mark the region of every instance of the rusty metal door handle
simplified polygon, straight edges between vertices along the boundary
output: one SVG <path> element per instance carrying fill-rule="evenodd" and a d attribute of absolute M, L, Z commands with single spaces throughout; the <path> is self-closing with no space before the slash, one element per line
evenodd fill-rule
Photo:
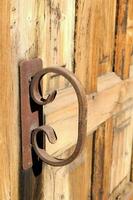
<path fill-rule="evenodd" d="M 78 155 L 83 146 L 84 136 L 86 132 L 86 128 L 87 102 L 85 92 L 81 84 L 74 74 L 66 69 L 62 67 L 50 67 L 42 69 L 42 61 L 39 59 L 34 59 L 30 61 L 25 61 L 20 63 L 20 73 L 21 95 L 21 112 L 22 134 L 22 147 L 23 165 L 23 169 L 27 169 L 33 165 L 31 151 L 32 146 L 37 156 L 44 162 L 50 165 L 55 166 L 63 166 L 68 164 L 74 160 Z M 45 149 L 41 147 L 39 147 L 37 139 L 38 135 L 46 135 L 50 143 L 54 144 L 57 140 L 57 136 L 53 128 L 47 125 L 43 125 L 42 118 L 41 120 L 37 119 L 37 115 L 42 114 L 42 107 L 47 104 L 51 102 L 55 99 L 57 92 L 56 90 L 50 93 L 46 99 L 43 98 L 41 89 L 41 79 L 47 74 L 52 72 L 57 74 L 61 75 L 67 79 L 71 84 L 75 90 L 77 96 L 78 102 L 78 137 L 76 146 L 74 151 L 70 157 L 66 159 L 60 159 L 53 157 L 47 153 Z M 27 118 L 32 118 L 27 120 L 25 114 L 28 114 Z M 28 98 L 30 105 L 26 105 L 28 102 Z M 35 109 L 31 106 L 35 105 Z M 30 131 L 27 134 L 26 131 Z M 26 124 L 27 128 L 24 127 Z M 27 150 L 28 156 L 26 153 Z M 22 101 L 27 101 L 25 102 Z"/>

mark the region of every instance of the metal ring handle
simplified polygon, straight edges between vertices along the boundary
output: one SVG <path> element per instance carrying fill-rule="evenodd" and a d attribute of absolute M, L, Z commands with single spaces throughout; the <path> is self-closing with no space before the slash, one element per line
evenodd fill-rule
<path fill-rule="evenodd" d="M 43 125 L 43 129 L 38 128 L 33 131 L 32 138 L 32 144 L 35 151 L 40 158 L 42 160 L 48 164 L 54 166 L 63 166 L 68 164 L 72 162 L 77 156 L 82 148 L 85 134 L 86 134 L 87 114 L 87 102 L 86 95 L 84 89 L 79 81 L 73 73 L 62 67 L 47 67 L 49 68 L 45 68 L 37 73 L 36 73 L 31 82 L 30 91 L 32 99 L 38 104 L 41 105 L 45 105 L 53 101 L 55 97 L 57 92 L 55 91 L 50 94 L 47 98 L 48 99 L 43 99 L 42 95 L 40 94 L 39 85 L 40 81 L 44 75 L 45 76 L 48 73 L 56 73 L 56 74 L 64 76 L 71 84 L 75 90 L 76 94 L 77 94 L 78 104 L 78 137 L 76 146 L 74 151 L 70 157 L 66 159 L 61 159 L 55 158 L 49 155 L 45 150 L 38 147 L 37 142 L 37 134 L 39 131 L 43 131 L 43 135 L 44 133 L 48 136 L 49 134 L 44 127 Z M 54 138 L 53 134 L 55 133 L 51 133 Z"/>

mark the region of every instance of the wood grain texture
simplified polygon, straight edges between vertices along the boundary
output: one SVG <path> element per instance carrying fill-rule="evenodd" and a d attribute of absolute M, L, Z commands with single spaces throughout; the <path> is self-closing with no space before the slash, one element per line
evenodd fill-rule
<path fill-rule="evenodd" d="M 84 86 L 87 93 L 96 91 L 97 87 L 97 76 L 106 73 L 104 72 L 112 71 L 113 55 L 114 46 L 115 26 L 115 16 L 116 4 L 116 0 L 112 0 L 108 1 L 104 0 L 97 1 L 97 0 L 92 1 L 84 0 L 77 0 L 76 18 L 75 41 L 75 66 L 76 74 Z"/>
<path fill-rule="evenodd" d="M 71 71 L 73 71 L 74 53 L 74 35 L 75 13 L 75 0 L 70 1 L 52 0 L 39 0 L 38 3 L 38 22 L 37 26 L 38 40 L 38 56 L 42 58 L 44 63 L 44 67 L 46 67 L 52 65 L 66 65 L 63 67 L 65 67 Z M 48 93 L 50 89 L 58 88 L 62 89 L 68 86 L 68 83 L 63 77 L 54 75 L 53 74 L 48 76 L 48 77 L 44 83 L 44 88 Z"/>
<path fill-rule="evenodd" d="M 110 189 L 111 168 L 112 157 L 112 153 L 113 135 L 113 122 L 111 117 L 110 119 L 109 119 L 99 127 L 94 135 L 94 140 L 93 163 L 92 168 L 93 166 L 92 177 L 92 199 L 99 200 L 109 199 Z"/>
<path fill-rule="evenodd" d="M 119 184 L 124 178 L 128 176 L 128 179 L 127 182 L 130 181 L 130 177 L 128 175 L 130 174 L 131 159 L 132 149 L 132 140 L 133 136 L 132 131 L 133 127 L 132 110 L 133 106 L 132 99 L 129 99 L 122 104 L 124 105 L 121 105 L 121 111 L 115 116 L 114 117 L 114 133 L 113 150 L 112 154 L 113 154 L 112 162 L 111 175 L 111 183 L 110 192 L 112 192 Z"/>
<path fill-rule="evenodd" d="M 133 198 L 133 183 L 131 182 L 127 182 L 129 183 L 125 183 L 124 186 L 122 182 L 122 187 L 118 190 L 112 194 L 111 195 L 109 199 L 110 200 L 118 199 L 119 200 L 119 199 L 122 200 L 132 200 Z"/>
<path fill-rule="evenodd" d="M 11 8 L 9 0 L 2 0 L 0 3 L 0 76 L 0 114 L 0 145 L 1 149 L 0 154 L 0 197 L 1 200 L 7 200 L 11 199 L 18 200 L 19 198 L 19 174 L 20 152 L 19 139 L 20 135 L 19 130 L 19 121 L 18 108 L 19 110 L 18 101 L 18 84 L 17 67 L 12 65 L 14 64 L 11 56 L 12 46 L 10 35 L 10 12 Z"/>
<path fill-rule="evenodd" d="M 97 28 L 98 28 L 98 42 L 99 54 L 98 71 L 98 75 L 100 75 L 110 71 L 113 71 L 113 58 L 114 54 L 115 36 L 115 30 L 116 6 L 116 0 L 112 0 L 106 1 L 107 0 L 103 0 L 99 1 L 98 8 L 99 6 L 98 21 L 97 23 L 99 24 Z"/>
<path fill-rule="evenodd" d="M 89 196 L 91 184 L 91 165 L 92 159 L 91 161 L 92 153 L 92 135 L 91 135 L 86 138 L 86 143 L 82 152 L 77 158 L 77 159 L 67 166 L 61 167 L 53 167 L 45 165 L 44 167 L 43 176 L 43 180 L 42 185 L 39 196 L 40 196 L 40 199 L 46 199 L 50 200 L 63 199 L 67 200 L 70 199 L 75 200 L 75 199 L 79 200 L 83 199 L 85 200 L 90 199 Z M 60 158 L 65 157 L 71 154 L 72 152 L 74 147 L 69 148 L 63 153 L 59 156 Z"/>
<path fill-rule="evenodd" d="M 128 2 L 129 1 L 125 0 L 120 1 L 120 0 L 117 3 L 117 11 L 116 32 L 116 40 L 115 57 L 115 71 L 119 76 L 123 77 L 123 73 L 125 69 L 126 71 L 126 75 L 128 75 L 129 65 L 127 69 L 125 66 L 125 62 L 126 48 L 126 38 L 127 24 L 128 6 Z"/>
<path fill-rule="evenodd" d="M 126 184 L 123 190 L 122 192 L 121 190 L 121 193 L 119 197 L 121 200 L 132 200 L 133 198 L 133 183 L 129 182 L 130 183 Z"/>
<path fill-rule="evenodd" d="M 131 159 L 132 131 L 131 125 L 121 131 L 120 122 L 124 127 L 127 117 L 131 116 L 131 112 L 120 113 L 128 103 L 132 102 L 133 96 L 133 78 L 123 81 L 113 73 L 107 73 L 112 70 L 114 39 L 114 35 L 116 4 L 116 0 L 108 1 L 103 0 L 95 1 L 80 0 L 76 1 L 46 0 L 1 0 L 0 7 L 0 66 L 1 70 L 0 87 L 0 96 L 1 100 L 0 111 L 0 142 L 1 146 L 0 163 L 0 199 L 5 200 L 19 200 L 17 199 L 31 200 L 80 199 L 91 199 L 91 184 L 92 184 L 92 196 L 97 199 L 100 193 L 103 199 L 108 198 L 109 192 L 113 192 L 126 175 L 125 183 L 129 182 L 130 164 Z M 45 67 L 49 65 L 63 64 L 72 71 L 75 63 L 75 70 L 77 75 L 83 84 L 87 93 L 98 91 L 94 94 L 88 95 L 87 137 L 83 152 L 75 161 L 68 166 L 60 168 L 51 167 L 44 164 L 42 174 L 34 178 L 32 170 L 21 173 L 21 165 L 19 115 L 19 97 L 18 62 L 23 59 L 27 59 L 40 56 L 43 59 Z M 56 131 L 58 136 L 58 142 L 54 145 L 47 144 L 47 151 L 52 154 L 65 157 L 71 153 L 76 143 L 77 131 L 77 104 L 75 96 L 71 88 L 60 91 L 55 103 L 49 105 L 45 108 L 46 120 Z M 118 10 L 118 23 L 116 43 L 115 72 L 124 78 L 128 77 L 129 71 L 130 59 L 132 52 L 132 24 L 133 18 L 132 9 L 133 1 L 129 0 L 127 5 L 126 0 L 118 1 L 119 5 Z M 53 75 L 45 81 L 47 91 L 55 87 L 62 88 L 67 87 L 69 84 L 60 77 Z M 112 131 L 112 117 L 114 117 L 115 140 L 113 140 L 113 151 L 111 151 Z M 91 183 L 92 161 L 94 157 L 93 182 Z M 92 148 L 93 144 L 95 152 L 92 158 Z M 111 154 L 113 154 L 113 163 L 111 167 Z M 106 76 L 97 77 L 105 72 Z M 119 113 L 121 118 L 115 116 Z M 110 166 L 112 170 L 110 179 Z M 121 71 L 121 65 L 125 67 Z M 101 179 L 97 179 L 97 173 Z M 95 130 L 95 141 L 93 135 Z M 104 162 L 99 159 L 103 157 Z M 123 60 L 123 51 L 125 56 Z M 115 131 L 119 131 L 118 135 Z"/>
<path fill-rule="evenodd" d="M 87 93 L 96 91 L 97 83 L 97 74 L 98 54 L 98 50 L 97 45 L 98 39 L 98 35 L 96 27 L 96 22 L 98 19 L 96 14 L 98 10 L 96 6 L 96 2 L 94 0 L 93 2 L 86 0 L 80 1 L 82 0 L 78 0 L 76 6 L 76 19 L 75 40 L 75 69 L 77 77 L 78 77 L 86 90 Z"/>
<path fill-rule="evenodd" d="M 133 0 L 128 0 L 128 12 L 127 27 L 127 31 L 126 46 L 126 51 L 125 64 L 125 68 L 128 68 L 126 69 L 128 70 L 125 69 L 125 76 L 123 73 L 123 77 L 127 77 L 126 78 L 130 76 L 130 72 L 132 64 L 133 56 L 133 11 L 132 13 L 133 9 Z M 127 70 L 129 72 L 126 72 Z"/>
<path fill-rule="evenodd" d="M 23 1 L 15 0 L 10 0 L 11 5 L 10 26 L 11 31 L 10 32 L 11 37 L 12 41 L 12 55 L 14 58 L 14 62 L 15 60 L 17 65 L 18 63 L 18 61 L 25 59 L 33 58 L 37 56 L 37 26 L 36 28 L 37 20 L 37 1 L 35 0 L 28 0 L 30 1 L 22 0 Z"/>
<path fill-rule="evenodd" d="M 129 173 L 128 176 L 125 177 L 114 190 L 110 193 L 109 200 L 113 200 L 118 198 L 126 185 L 128 183 L 129 177 Z"/>
<path fill-rule="evenodd" d="M 131 0 L 124 0 L 120 1 L 120 0 L 118 2 L 117 8 L 118 7 L 117 13 L 116 30 L 116 39 L 115 58 L 115 72 L 124 79 L 129 77 L 130 68 L 131 62 L 131 58 L 133 47 L 133 31 L 132 26 L 133 16 L 132 12 L 133 6 L 133 1 Z"/>
<path fill-rule="evenodd" d="M 93 135 L 90 135 L 86 137 L 86 142 L 85 140 L 84 148 L 82 152 L 81 157 L 77 158 L 77 161 L 76 161 L 69 167 L 70 171 L 69 180 L 69 185 L 71 197 L 68 199 L 79 200 L 83 199 L 86 200 L 91 200 L 91 186 L 92 160 L 92 153 L 93 139 Z M 77 166 L 76 163 L 76 162 L 77 162 Z"/>
<path fill-rule="evenodd" d="M 99 89 L 99 92 L 94 96 L 88 96 L 88 116 L 87 121 L 88 119 L 87 128 L 87 133 L 89 134 L 96 130 L 98 126 L 109 118 L 116 113 L 119 113 L 121 109 L 122 104 L 127 100 L 132 98 L 133 96 L 132 85 L 132 79 L 131 79 L 124 81 L 120 80 L 116 75 L 111 73 L 111 75 L 106 75 L 106 78 L 100 77 L 98 89 Z M 69 89 L 66 94 L 62 92 L 52 104 L 45 108 L 46 119 L 46 123 L 51 125 L 55 130 L 58 134 L 58 140 L 56 144 L 52 145 L 48 144 L 48 150 L 52 153 L 56 152 L 56 150 L 60 147 L 61 151 L 67 148 L 70 144 L 70 146 L 76 142 L 77 123 L 76 118 L 77 120 L 77 106 L 76 99 L 74 96 L 74 92 Z M 71 128 L 68 133 L 67 128 L 69 125 Z M 105 98 L 107 103 L 105 105 Z M 62 132 L 64 132 L 63 136 Z"/>
<path fill-rule="evenodd" d="M 129 52 L 131 56 L 130 63 L 129 62 L 130 66 L 130 77 L 132 73 L 131 74 L 133 63 L 133 11 L 132 13 L 133 7 L 133 0 L 129 0 L 128 5 L 128 20 L 127 29 L 127 33 L 129 40 L 130 44 L 129 42 L 130 47 L 129 45 L 130 49 L 129 47 L 130 52 Z"/>
<path fill-rule="evenodd" d="M 131 164 L 131 170 L 130 179 L 132 183 L 133 181 L 133 144 L 132 146 L 132 151 Z"/>
<path fill-rule="evenodd" d="M 15 84 L 14 89 L 16 94 L 15 96 L 12 92 L 11 95 L 12 96 L 17 100 L 18 96 L 16 96 L 19 91 L 18 84 L 19 83 L 14 80 L 19 78 L 18 77 L 19 69 L 18 64 L 20 60 L 32 58 L 37 57 L 37 1 L 35 0 L 27 0 L 29 1 L 23 0 L 22 1 L 16 0 L 10 0 L 11 9 L 10 16 L 10 28 L 9 35 L 10 33 L 11 46 L 12 64 L 10 67 L 13 71 L 14 69 L 13 76 L 13 83 Z M 20 187 L 19 185 L 20 190 L 20 194 L 21 198 L 27 200 L 31 199 L 36 199 L 35 197 L 40 180 L 41 177 L 34 177 L 32 170 L 33 169 L 27 170 L 29 171 L 22 172 L 21 167 L 19 172 L 20 176 Z M 16 139 L 17 138 L 21 139 L 20 130 L 19 130 L 16 137 L 14 141 L 15 140 L 17 144 L 13 146 L 19 145 L 19 143 Z M 19 124 L 18 120 L 20 119 L 18 117 L 14 124 Z M 18 153 L 19 159 L 21 159 L 21 155 L 19 151 Z M 16 113 L 20 111 L 18 106 Z"/>

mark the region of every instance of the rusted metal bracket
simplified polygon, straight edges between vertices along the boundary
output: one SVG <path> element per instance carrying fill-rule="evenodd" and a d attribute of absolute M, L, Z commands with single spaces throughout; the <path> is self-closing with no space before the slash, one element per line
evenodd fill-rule
<path fill-rule="evenodd" d="M 85 92 L 81 84 L 75 76 L 74 74 L 62 67 L 50 67 L 42 69 L 42 63 L 41 59 L 35 59 L 28 61 L 24 61 L 20 63 L 20 85 L 21 91 L 20 89 L 21 101 L 21 118 L 22 140 L 22 165 L 25 170 L 33 166 L 33 150 L 36 154 L 38 162 L 40 160 L 50 165 L 55 166 L 63 166 L 68 164 L 74 160 L 78 155 L 82 148 L 84 139 L 84 136 L 86 132 L 86 128 L 87 102 Z M 47 153 L 44 146 L 39 144 L 38 138 L 41 137 L 41 143 L 43 144 L 44 135 L 46 135 L 50 143 L 54 144 L 56 142 L 57 138 L 56 134 L 53 128 L 43 123 L 43 106 L 53 101 L 56 97 L 57 91 L 51 92 L 46 99 L 43 98 L 41 86 L 41 81 L 42 77 L 51 72 L 60 75 L 64 76 L 71 84 L 75 90 L 77 97 L 79 106 L 78 109 L 78 137 L 76 146 L 74 151 L 70 157 L 66 159 L 60 159 L 53 157 Z"/>
<path fill-rule="evenodd" d="M 34 102 L 30 96 L 30 85 L 32 78 L 36 73 L 42 69 L 42 61 L 39 59 L 32 59 L 34 60 L 26 61 L 22 61 L 20 64 L 20 86 L 21 114 L 21 130 L 22 134 L 21 138 L 22 142 L 22 168 L 26 170 L 26 169 L 31 168 L 33 164 L 32 157 L 32 153 L 31 148 L 32 150 L 31 139 L 31 131 L 38 127 L 43 123 L 42 112 L 42 107 Z"/>

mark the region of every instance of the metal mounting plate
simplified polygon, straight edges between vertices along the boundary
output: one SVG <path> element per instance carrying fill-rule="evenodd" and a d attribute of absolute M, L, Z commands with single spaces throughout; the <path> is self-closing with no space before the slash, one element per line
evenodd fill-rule
<path fill-rule="evenodd" d="M 41 123 L 42 125 L 42 107 L 36 104 L 32 100 L 30 97 L 29 91 L 30 83 L 32 78 L 38 71 L 42 69 L 42 63 L 41 59 L 35 58 L 35 59 L 28 61 L 24 61 L 20 62 L 19 67 L 20 65 L 20 84 L 21 110 L 21 118 L 22 146 L 22 166 L 24 170 L 26 170 L 32 167 L 33 163 L 32 155 L 31 138 L 31 131 L 36 128 L 40 126 Z"/>

